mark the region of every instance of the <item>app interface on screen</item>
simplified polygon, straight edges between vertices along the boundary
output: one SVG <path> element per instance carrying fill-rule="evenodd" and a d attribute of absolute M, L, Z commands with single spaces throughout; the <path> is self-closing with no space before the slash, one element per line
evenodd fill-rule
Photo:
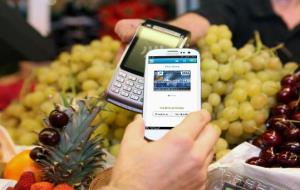
<path fill-rule="evenodd" d="M 189 112 L 198 110 L 200 107 L 200 67 L 197 63 L 197 56 L 150 56 L 148 60 L 147 71 L 145 80 L 147 80 L 145 88 L 145 96 L 144 111 L 144 115 L 147 127 L 172 127 L 178 124 Z"/>

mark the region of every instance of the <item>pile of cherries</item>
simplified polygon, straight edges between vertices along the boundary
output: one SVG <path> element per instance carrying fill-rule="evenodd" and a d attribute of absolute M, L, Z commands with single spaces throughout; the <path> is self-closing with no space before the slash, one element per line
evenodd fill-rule
<path fill-rule="evenodd" d="M 253 141 L 253 144 L 262 149 L 259 156 L 248 159 L 246 163 L 259 166 L 266 167 L 300 167 L 300 102 L 300 72 L 290 75 L 285 76 L 281 81 L 281 89 L 277 95 L 277 105 L 271 108 L 270 113 L 270 117 L 266 124 L 267 130 L 263 134 Z"/>
<path fill-rule="evenodd" d="M 60 135 L 59 130 L 62 130 L 64 126 L 68 125 L 69 119 L 69 118 L 67 114 L 57 108 L 51 112 L 48 117 L 50 126 L 42 130 L 39 134 L 39 141 L 44 145 L 49 146 L 53 146 L 57 145 L 60 141 Z M 44 149 L 41 147 L 36 147 L 31 151 L 30 156 L 33 160 L 37 161 L 39 159 L 44 159 L 46 153 Z"/>

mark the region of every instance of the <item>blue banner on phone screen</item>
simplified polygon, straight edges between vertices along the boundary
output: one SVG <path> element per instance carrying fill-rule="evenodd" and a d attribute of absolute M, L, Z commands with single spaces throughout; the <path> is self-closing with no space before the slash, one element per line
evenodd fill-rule
<path fill-rule="evenodd" d="M 154 71 L 154 91 L 187 91 L 191 90 L 191 71 L 189 70 L 156 70 L 158 71 Z"/>

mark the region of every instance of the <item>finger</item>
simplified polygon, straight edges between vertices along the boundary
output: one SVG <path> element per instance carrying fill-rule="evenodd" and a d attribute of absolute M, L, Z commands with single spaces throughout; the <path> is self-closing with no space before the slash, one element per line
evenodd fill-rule
<path fill-rule="evenodd" d="M 190 113 L 181 123 L 170 131 L 166 136 L 166 138 L 170 137 L 171 136 L 186 136 L 196 139 L 203 128 L 210 120 L 210 115 L 207 111 L 203 110 L 202 111 L 194 112 Z"/>
<path fill-rule="evenodd" d="M 193 151 L 195 151 L 195 154 L 200 154 L 200 153 L 205 155 L 209 154 L 212 150 L 218 139 L 218 135 L 215 129 L 209 124 L 207 125 L 206 125 L 197 138 L 195 142 L 193 147 Z"/>
<path fill-rule="evenodd" d="M 124 136 L 122 141 L 122 145 L 123 144 L 137 143 L 137 141 L 144 141 L 144 122 L 141 116 L 142 115 L 136 115 L 135 119 L 128 125 L 125 131 Z"/>
<path fill-rule="evenodd" d="M 138 27 L 143 21 L 142 19 L 123 19 L 116 24 L 115 28 L 115 32 L 120 38 L 123 42 L 129 42 L 132 38 L 136 31 Z"/>
<path fill-rule="evenodd" d="M 120 48 L 119 49 L 115 58 L 115 61 L 119 61 L 124 51 L 124 48 L 122 47 Z"/>

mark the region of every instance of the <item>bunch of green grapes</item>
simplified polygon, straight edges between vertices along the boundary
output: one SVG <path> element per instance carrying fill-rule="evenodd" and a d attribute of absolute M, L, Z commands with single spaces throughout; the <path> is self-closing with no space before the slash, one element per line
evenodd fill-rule
<path fill-rule="evenodd" d="M 88 45 L 74 45 L 70 52 L 63 52 L 49 65 L 36 69 L 33 74 L 33 79 L 35 83 L 35 90 L 24 95 L 17 101 L 8 106 L 1 115 L 0 119 L 0 123 L 7 128 L 16 143 L 22 145 L 30 145 L 35 143 L 37 139 L 37 133 L 44 127 L 42 121 L 54 108 L 54 103 L 61 103 L 60 93 L 64 93 L 77 98 L 83 98 L 87 96 L 97 96 L 105 90 L 113 74 L 115 66 L 115 58 L 121 44 L 119 41 L 115 40 L 108 36 L 104 36 L 102 39 L 93 41 Z M 99 114 L 95 120 L 94 125 L 100 125 L 96 132 L 105 138 L 104 145 L 116 155 L 119 144 L 124 132 L 124 127 L 132 120 L 133 113 L 108 103 L 106 111 Z"/>
<path fill-rule="evenodd" d="M 212 26 L 208 29 L 207 35 L 197 43 L 201 53 L 202 95 L 202 108 L 210 112 L 213 118 L 212 122 L 220 136 L 215 148 L 216 158 L 219 159 L 229 151 L 231 147 L 251 138 L 254 136 L 264 132 L 265 128 L 264 124 L 269 114 L 269 109 L 275 102 L 275 95 L 280 89 L 280 81 L 282 77 L 288 73 L 293 73 L 297 67 L 297 63 L 288 63 L 283 66 L 281 62 L 272 49 L 263 46 L 257 33 L 255 43 L 249 43 L 239 49 L 233 47 L 232 40 L 232 34 L 226 25 Z"/>

